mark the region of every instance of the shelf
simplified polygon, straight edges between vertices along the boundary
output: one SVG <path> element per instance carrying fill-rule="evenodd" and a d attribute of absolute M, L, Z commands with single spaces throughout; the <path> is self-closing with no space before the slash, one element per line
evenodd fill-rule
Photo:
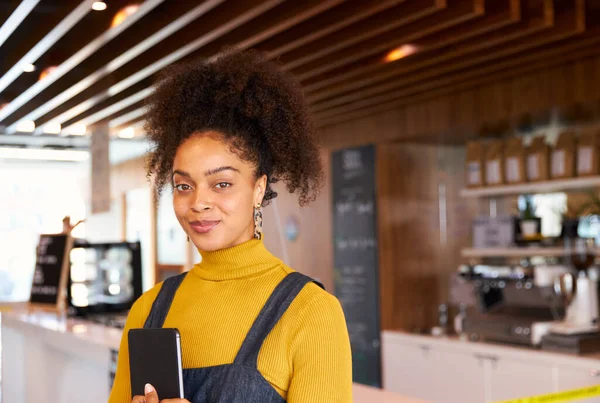
<path fill-rule="evenodd" d="M 561 247 L 515 247 L 511 248 L 466 248 L 461 250 L 461 255 L 466 258 L 504 257 L 516 257 L 514 258 L 523 257 L 539 256 L 548 257 L 560 257 L 564 256 L 568 253 L 568 249 Z M 596 256 L 600 255 L 600 251 L 597 247 L 591 250 Z"/>
<path fill-rule="evenodd" d="M 485 197 L 540 193 L 547 193 L 574 190 L 583 190 L 591 188 L 600 187 L 600 176 L 593 176 L 591 177 L 585 177 L 557 180 L 538 182 L 534 182 L 515 185 L 508 185 L 463 189 L 460 193 L 462 197 L 468 198 Z"/>

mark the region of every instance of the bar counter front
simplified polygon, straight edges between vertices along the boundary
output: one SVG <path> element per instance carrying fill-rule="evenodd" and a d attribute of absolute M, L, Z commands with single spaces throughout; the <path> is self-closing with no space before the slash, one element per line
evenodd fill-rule
<path fill-rule="evenodd" d="M 114 374 L 122 330 L 75 318 L 62 318 L 54 313 L 39 311 L 15 311 L 2 313 L 1 319 L 2 355 L 2 402 L 19 403 L 72 403 L 76 402 L 97 403 L 107 403 L 112 379 Z M 426 403 L 421 400 L 403 397 L 396 394 L 361 385 L 355 383 L 353 391 L 355 403 Z"/>

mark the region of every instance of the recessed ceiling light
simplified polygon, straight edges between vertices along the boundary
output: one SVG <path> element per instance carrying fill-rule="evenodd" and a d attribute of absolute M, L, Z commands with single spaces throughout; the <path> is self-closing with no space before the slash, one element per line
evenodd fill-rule
<path fill-rule="evenodd" d="M 86 134 L 87 130 L 87 129 L 86 125 L 78 123 L 73 125 L 68 128 L 67 129 L 68 134 L 73 135 L 82 136 Z"/>
<path fill-rule="evenodd" d="M 130 139 L 135 137 L 135 129 L 132 127 L 128 127 L 118 132 L 118 137 L 123 138 Z"/>
<path fill-rule="evenodd" d="M 34 72 L 36 69 L 35 65 L 31 64 L 28 63 L 28 64 L 23 65 L 23 71 L 26 72 Z"/>
<path fill-rule="evenodd" d="M 61 124 L 57 123 L 46 123 L 48 124 L 44 125 L 44 133 L 49 134 L 60 134 L 61 130 Z"/>
<path fill-rule="evenodd" d="M 115 14 L 111 23 L 111 28 L 113 28 L 120 24 L 131 15 L 133 14 L 139 9 L 140 5 L 138 4 L 133 4 L 123 8 Z"/>
<path fill-rule="evenodd" d="M 49 66 L 40 73 L 39 80 L 43 80 L 44 79 L 55 70 L 57 69 L 57 66 Z"/>
<path fill-rule="evenodd" d="M 384 59 L 385 62 L 392 62 L 404 58 L 413 54 L 417 51 L 417 46 L 406 44 L 394 49 L 387 54 Z"/>
<path fill-rule="evenodd" d="M 92 4 L 92 9 L 96 11 L 102 11 L 106 10 L 107 6 L 105 2 L 101 1 L 97 1 Z"/>
<path fill-rule="evenodd" d="M 21 132 L 33 132 L 35 129 L 35 122 L 30 120 L 25 120 L 17 123 L 16 127 L 16 131 Z"/>

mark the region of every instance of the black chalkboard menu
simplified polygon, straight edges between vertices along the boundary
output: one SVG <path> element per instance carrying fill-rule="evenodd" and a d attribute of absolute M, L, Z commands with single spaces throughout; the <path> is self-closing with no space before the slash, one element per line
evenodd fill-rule
<path fill-rule="evenodd" d="M 37 248 L 36 263 L 30 297 L 30 302 L 35 304 L 54 305 L 59 306 L 65 302 L 66 278 L 68 266 L 68 254 L 72 244 L 72 239 L 70 236 L 61 234 L 42 234 Z"/>
<path fill-rule="evenodd" d="M 335 294 L 341 303 L 345 314 L 352 348 L 353 374 L 353 381 L 381 388 L 381 366 L 380 343 L 378 264 L 375 174 L 375 146 L 358 147 L 334 152 L 332 156 L 333 191 L 333 226 Z"/>

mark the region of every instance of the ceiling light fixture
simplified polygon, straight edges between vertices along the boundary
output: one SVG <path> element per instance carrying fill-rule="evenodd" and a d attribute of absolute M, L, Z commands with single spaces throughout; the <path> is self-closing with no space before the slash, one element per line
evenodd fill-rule
<path fill-rule="evenodd" d="M 384 62 L 388 63 L 404 58 L 413 54 L 417 51 L 417 47 L 409 44 L 405 44 L 388 52 L 384 59 Z"/>
<path fill-rule="evenodd" d="M 62 161 L 79 162 L 89 159 L 89 152 L 81 150 L 65 150 L 51 149 L 29 148 L 22 148 L 0 147 L 0 159 L 36 160 L 41 161 Z"/>
<path fill-rule="evenodd" d="M 43 80 L 44 79 L 55 70 L 57 69 L 57 66 L 49 66 L 40 73 L 39 80 Z"/>
<path fill-rule="evenodd" d="M 138 10 L 140 6 L 139 4 L 133 4 L 128 6 L 127 6 L 118 11 L 113 18 L 111 25 L 111 29 L 119 25 Z"/>
<path fill-rule="evenodd" d="M 21 132 L 26 132 L 30 133 L 34 131 L 35 129 L 35 122 L 30 120 L 25 120 L 17 123 L 16 127 L 16 131 Z"/>
<path fill-rule="evenodd" d="M 28 63 L 23 65 L 23 71 L 28 73 L 33 72 L 37 69 L 36 68 L 35 65 Z"/>
<path fill-rule="evenodd" d="M 60 134 L 62 128 L 60 123 L 48 123 L 44 126 L 43 130 L 45 134 Z"/>
<path fill-rule="evenodd" d="M 82 136 L 86 134 L 87 130 L 87 129 L 86 125 L 79 123 L 77 123 L 67 128 L 67 132 L 69 135 Z"/>
<path fill-rule="evenodd" d="M 92 4 L 92 9 L 96 11 L 103 11 L 107 9 L 107 6 L 105 2 L 101 1 L 97 1 Z"/>
<path fill-rule="evenodd" d="M 132 127 L 128 127 L 124 129 L 123 129 L 118 132 L 118 136 L 119 138 L 130 139 L 135 137 L 135 129 Z"/>

